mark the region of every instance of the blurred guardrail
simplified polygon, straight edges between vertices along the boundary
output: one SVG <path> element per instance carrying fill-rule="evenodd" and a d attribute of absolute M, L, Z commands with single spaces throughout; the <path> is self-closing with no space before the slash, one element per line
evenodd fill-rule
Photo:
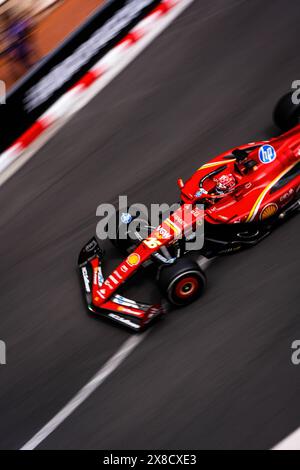
<path fill-rule="evenodd" d="M 94 65 L 112 48 L 128 34 L 130 30 L 154 8 L 161 3 L 161 0 L 110 0 L 97 10 L 87 21 L 53 52 L 44 59 L 9 92 L 4 106 L 0 106 L 0 153 L 7 148 L 35 122 L 40 116 L 78 81 Z"/>

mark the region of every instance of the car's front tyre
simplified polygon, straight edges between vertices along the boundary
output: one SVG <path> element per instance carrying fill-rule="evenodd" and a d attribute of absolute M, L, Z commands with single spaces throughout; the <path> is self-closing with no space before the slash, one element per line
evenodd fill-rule
<path fill-rule="evenodd" d="M 182 306 L 190 304 L 202 296 L 206 288 L 207 280 L 204 273 L 195 261 L 188 257 L 184 257 L 177 260 L 169 266 L 165 266 L 160 269 L 158 282 L 161 289 L 170 303 L 176 306 Z"/>

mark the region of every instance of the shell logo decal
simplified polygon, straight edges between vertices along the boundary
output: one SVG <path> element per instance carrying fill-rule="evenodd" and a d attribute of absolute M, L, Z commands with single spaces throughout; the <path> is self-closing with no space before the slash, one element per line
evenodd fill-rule
<path fill-rule="evenodd" d="M 294 163 L 294 164 L 287 168 L 280 174 L 266 187 L 257 200 L 252 209 L 246 221 L 247 222 L 252 222 L 255 218 L 258 213 L 263 202 L 267 194 L 274 185 L 285 175 L 297 165 L 299 163 Z M 276 211 L 278 210 L 278 206 L 276 204 L 272 203 L 269 205 L 273 206 L 273 210 L 274 209 L 276 205 Z M 261 217 L 267 207 L 269 206 L 266 206 L 263 210 L 261 215 Z"/>
<path fill-rule="evenodd" d="M 268 205 L 262 210 L 260 217 L 261 220 L 265 220 L 273 216 L 277 213 L 278 209 L 278 208 L 277 204 L 273 203 L 272 203 Z"/>
<path fill-rule="evenodd" d="M 130 255 L 127 259 L 127 263 L 131 266 L 137 266 L 140 262 L 141 259 L 139 254 L 134 253 Z"/>

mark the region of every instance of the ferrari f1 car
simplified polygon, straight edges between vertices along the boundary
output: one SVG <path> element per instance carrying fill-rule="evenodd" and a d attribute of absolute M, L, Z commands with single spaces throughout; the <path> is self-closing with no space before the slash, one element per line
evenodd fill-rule
<path fill-rule="evenodd" d="M 151 305 L 135 301 L 120 295 L 120 287 L 141 268 L 151 264 L 157 266 L 157 282 L 168 304 L 177 307 L 187 305 L 203 295 L 206 285 L 206 276 L 189 249 L 189 242 L 197 227 L 204 225 L 204 242 L 198 254 L 208 258 L 237 251 L 255 245 L 269 235 L 275 227 L 300 210 L 300 105 L 293 104 L 290 94 L 280 100 L 274 112 L 275 123 L 285 132 L 281 135 L 268 141 L 254 142 L 230 150 L 220 155 L 198 169 L 188 181 L 178 180 L 181 193 L 181 202 L 178 208 L 162 221 L 158 227 L 151 227 L 148 221 L 143 222 L 148 231 L 143 238 L 140 234 L 125 240 L 118 236 L 121 228 L 129 233 L 134 216 L 126 212 L 119 215 L 119 230 L 116 239 L 112 240 L 115 246 L 127 252 L 125 258 L 109 277 L 104 278 L 103 271 L 104 254 L 95 237 L 81 251 L 78 262 L 85 296 L 89 310 L 95 314 L 115 321 L 136 331 L 141 331 L 166 312 L 165 303 Z M 183 213 L 191 214 L 189 218 L 183 217 Z M 198 209 L 200 203 L 204 209 Z"/>

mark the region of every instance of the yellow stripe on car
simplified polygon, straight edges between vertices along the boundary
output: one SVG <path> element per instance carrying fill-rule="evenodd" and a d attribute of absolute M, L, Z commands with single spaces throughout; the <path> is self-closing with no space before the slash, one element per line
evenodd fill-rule
<path fill-rule="evenodd" d="M 175 233 L 180 234 L 181 232 L 181 230 L 168 218 L 167 220 L 166 218 L 165 224 L 171 228 Z"/>
<path fill-rule="evenodd" d="M 215 168 L 213 167 L 224 165 L 228 163 L 232 163 L 236 162 L 236 159 L 229 159 L 227 160 L 219 161 L 206 164 L 200 167 L 197 171 L 204 170 L 204 169 Z"/>
<path fill-rule="evenodd" d="M 296 163 L 292 165 L 288 168 L 285 170 L 270 183 L 262 192 L 251 210 L 246 222 L 252 222 L 255 218 L 259 210 L 264 199 L 267 194 L 278 181 L 296 165 L 299 163 L 297 161 Z"/>

